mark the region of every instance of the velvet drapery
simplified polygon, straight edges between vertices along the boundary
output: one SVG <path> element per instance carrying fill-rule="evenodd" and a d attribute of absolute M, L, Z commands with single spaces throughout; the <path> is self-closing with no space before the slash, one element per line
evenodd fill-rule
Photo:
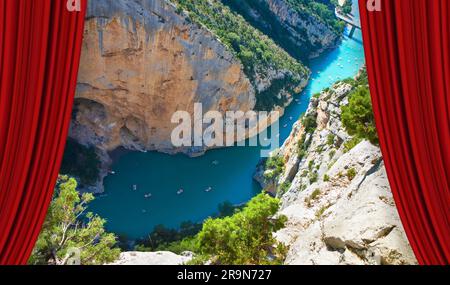
<path fill-rule="evenodd" d="M 84 24 L 84 15 L 86 8 L 86 0 L 81 1 L 81 11 L 70 12 L 67 8 L 67 1 L 57 0 L 0 0 L 0 189 L 0 264 L 25 264 L 32 250 L 41 228 L 50 202 L 61 162 L 67 136 L 76 84 Z"/>
<path fill-rule="evenodd" d="M 392 190 L 405 230 L 418 259 L 421 264 L 448 264 L 450 259 L 450 234 L 449 221 L 450 189 L 450 27 L 449 23 L 450 5 L 449 0 L 379 0 L 381 11 L 370 11 L 366 9 L 367 0 L 360 0 L 361 17 L 370 86 L 381 146 Z M 69 125 L 81 47 L 86 0 L 82 0 L 82 12 L 68 12 L 65 0 L 0 0 L 0 264 L 25 264 L 37 238 L 49 204 L 58 172 Z"/>
<path fill-rule="evenodd" d="M 449 264 L 450 254 L 450 96 L 450 0 L 378 0 L 378 6 L 374 1 L 360 0 L 360 11 L 370 88 L 380 143 L 391 187 L 402 222 L 411 245 L 420 264 Z M 379 6 L 380 11 L 373 10 Z"/>

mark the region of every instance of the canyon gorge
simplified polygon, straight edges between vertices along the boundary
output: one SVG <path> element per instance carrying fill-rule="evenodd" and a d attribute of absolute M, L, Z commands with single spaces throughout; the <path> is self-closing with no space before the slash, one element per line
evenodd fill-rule
<path fill-rule="evenodd" d="M 129 1 L 121 0 L 117 1 L 97 0 L 89 3 L 75 105 L 74 118 L 71 128 L 71 136 L 83 144 L 94 145 L 102 150 L 111 151 L 121 146 L 131 150 L 156 150 L 169 153 L 182 152 L 189 154 L 201 153 L 205 150 L 192 148 L 187 149 L 173 148 L 170 142 L 170 133 L 174 126 L 171 122 L 171 115 L 179 110 L 192 112 L 194 103 L 202 103 L 205 112 L 215 110 L 222 112 L 238 110 L 246 111 L 255 109 L 260 93 L 271 91 L 270 97 L 287 97 L 278 104 L 271 105 L 268 109 L 281 109 L 289 102 L 293 92 L 299 93 L 307 83 L 309 75 L 307 68 L 298 63 L 274 43 L 255 29 L 249 26 L 245 27 L 268 45 L 267 50 L 276 54 L 281 54 L 284 60 L 293 64 L 297 68 L 289 68 L 268 59 L 266 66 L 257 66 L 247 73 L 245 64 L 236 55 L 235 51 L 224 44 L 215 33 L 200 23 L 193 22 L 188 13 L 180 11 L 173 2 L 161 0 Z M 287 82 L 287 77 L 296 77 L 296 86 L 290 86 Z M 305 40 L 316 41 L 317 33 Z M 304 29 L 316 29 L 314 22 Z M 317 21 L 319 32 L 323 25 Z M 272 7 L 277 7 L 276 3 L 270 3 Z M 330 45 L 338 39 L 336 35 Z M 224 5 L 219 8 L 229 10 Z"/>
<path fill-rule="evenodd" d="M 81 144 L 94 147 L 101 160 L 100 176 L 96 184 L 83 190 L 103 194 L 105 185 L 116 191 L 104 194 L 129 207 L 126 213 L 134 222 L 129 234 L 133 238 L 138 238 L 148 229 L 142 226 L 152 211 L 170 216 L 170 227 L 179 226 L 182 205 L 185 212 L 195 212 L 188 218 L 198 222 L 216 211 L 217 202 L 229 200 L 234 204 L 242 204 L 255 194 L 253 175 L 259 159 L 259 149 L 235 149 L 209 150 L 205 147 L 174 148 L 171 142 L 171 133 L 176 124 L 171 123 L 171 117 L 177 110 L 193 113 L 194 103 L 202 103 L 204 112 L 277 110 L 282 112 L 280 141 L 285 144 L 272 155 L 284 158 L 283 171 L 271 182 L 264 177 L 272 171 L 260 163 L 254 177 L 264 189 L 281 199 L 280 214 L 289 218 L 286 227 L 275 234 L 278 240 L 290 247 L 285 264 L 416 264 L 396 211 L 379 147 L 363 139 L 351 148 L 345 146 L 353 139 L 341 122 L 341 107 L 347 105 L 354 86 L 342 80 L 357 73 L 364 62 L 361 41 L 343 38 L 344 24 L 335 19 L 331 1 L 313 1 L 328 12 L 321 16 L 301 0 L 197 0 L 97 0 L 89 2 L 78 82 L 69 136 Z M 191 260 L 192 254 L 125 252 L 116 264 L 179 264 Z M 116 233 L 125 232 L 127 223 L 114 205 L 105 205 L 105 200 L 100 199 L 93 212 L 108 213 Z M 115 166 L 110 155 L 117 148 L 133 152 Z M 130 186 L 153 190 L 154 200 L 143 201 L 143 194 L 129 191 Z M 304 120 L 295 121 L 306 110 L 304 117 L 313 117 L 316 125 L 313 131 L 305 129 Z M 172 202 L 178 197 L 174 193 L 181 188 L 185 189 L 184 200 Z M 203 213 L 197 211 L 199 201 L 209 207 Z M 206 187 L 213 190 L 211 195 L 218 195 L 215 199 L 205 197 Z"/>

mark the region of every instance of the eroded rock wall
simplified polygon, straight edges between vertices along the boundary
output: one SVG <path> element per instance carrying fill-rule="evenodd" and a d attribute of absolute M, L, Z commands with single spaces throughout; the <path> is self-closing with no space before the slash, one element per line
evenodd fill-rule
<path fill-rule="evenodd" d="M 416 264 L 416 260 L 408 242 L 393 199 L 379 147 L 364 140 L 346 153 L 344 145 L 351 138 L 343 126 L 340 117 L 342 105 L 348 104 L 348 95 L 352 88 L 350 84 L 338 83 L 328 91 L 324 92 L 317 98 L 312 98 L 305 116 L 316 117 L 317 127 L 314 132 L 305 133 L 305 128 L 301 120 L 296 123 L 290 136 L 280 150 L 275 154 L 283 156 L 286 162 L 285 168 L 275 185 L 263 185 L 272 189 L 282 201 L 282 208 L 279 213 L 288 217 L 287 226 L 276 234 L 277 238 L 290 247 L 286 264 L 393 264 Z M 304 156 L 299 155 L 299 140 L 308 145 Z M 264 181 L 261 170 L 257 176 L 260 181 Z"/>
<path fill-rule="evenodd" d="M 335 47 L 342 37 L 330 27 L 313 16 L 306 13 L 307 12 L 301 13 L 292 8 L 287 2 L 286 0 L 265 0 L 267 3 L 270 9 L 277 17 L 282 24 L 290 33 L 291 40 L 298 46 L 303 48 L 308 51 L 308 57 L 313 58 L 318 56 L 326 50 Z"/>
<path fill-rule="evenodd" d="M 175 125 L 171 123 L 171 116 L 178 110 L 193 112 L 194 103 L 198 102 L 202 103 L 204 112 L 211 110 L 225 111 L 240 110 L 245 111 L 254 109 L 255 103 L 255 91 L 248 78 L 244 75 L 241 63 L 207 30 L 189 22 L 185 16 L 178 14 L 175 8 L 170 2 L 162 0 L 142 0 L 138 1 L 116 0 L 96 0 L 89 2 L 75 104 L 74 118 L 71 129 L 71 136 L 85 144 L 94 144 L 101 149 L 108 151 L 121 146 L 134 150 L 157 150 L 171 153 L 181 151 L 188 153 L 204 151 L 200 149 L 174 149 L 170 141 L 170 134 Z"/>

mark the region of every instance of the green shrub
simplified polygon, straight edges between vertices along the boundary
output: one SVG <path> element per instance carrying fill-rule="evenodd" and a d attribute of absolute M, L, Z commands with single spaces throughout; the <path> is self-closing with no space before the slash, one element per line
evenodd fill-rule
<path fill-rule="evenodd" d="M 287 181 L 286 181 L 279 186 L 277 195 L 282 195 L 286 193 L 290 188 L 291 186 L 291 182 Z"/>
<path fill-rule="evenodd" d="M 335 156 L 336 152 L 336 150 L 332 149 L 334 150 L 331 150 L 329 154 L 329 158 L 331 159 Z"/>
<path fill-rule="evenodd" d="M 300 149 L 298 152 L 298 158 L 301 160 L 305 157 L 307 153 L 306 152 L 304 149 Z"/>
<path fill-rule="evenodd" d="M 330 146 L 334 145 L 335 137 L 335 135 L 333 134 L 329 134 L 327 137 L 327 144 Z"/>
<path fill-rule="evenodd" d="M 329 182 L 330 180 L 330 179 L 329 175 L 325 174 L 323 180 L 325 182 Z"/>
<path fill-rule="evenodd" d="M 341 119 L 344 126 L 349 134 L 360 139 L 366 139 L 374 144 L 378 144 L 378 137 L 372 107 L 370 93 L 367 86 L 358 86 L 349 96 L 349 105 L 341 107 L 342 112 Z"/>
<path fill-rule="evenodd" d="M 354 168 L 350 168 L 347 172 L 347 178 L 351 181 L 355 178 L 357 173 L 355 169 Z"/>
<path fill-rule="evenodd" d="M 316 211 L 315 215 L 317 219 L 320 219 L 323 215 L 325 211 L 330 207 L 328 206 L 323 206 L 318 210 Z"/>
<path fill-rule="evenodd" d="M 265 179 L 269 181 L 273 181 L 279 178 L 280 175 L 284 172 L 285 166 L 285 161 L 283 157 L 281 156 L 272 156 L 267 159 L 265 166 L 266 171 L 264 175 Z"/>
<path fill-rule="evenodd" d="M 302 120 L 302 123 L 305 129 L 305 133 L 313 134 L 317 127 L 317 114 L 307 114 L 309 115 L 305 115 Z"/>
<path fill-rule="evenodd" d="M 229 265 L 242 265 L 249 264 L 258 265 L 281 264 L 285 258 L 288 249 L 274 238 L 273 233 L 284 227 L 286 220 L 286 216 L 278 216 L 274 219 L 274 215 L 278 212 L 280 203 L 278 199 L 272 198 L 266 194 L 260 194 L 251 200 L 243 210 L 230 217 L 214 219 L 209 218 L 204 223 L 202 231 L 195 238 L 195 246 L 193 251 L 201 257 L 191 263 L 197 264 L 209 260 L 212 264 Z"/>
<path fill-rule="evenodd" d="M 345 141 L 344 148 L 344 152 L 346 153 L 350 151 L 352 149 L 362 141 L 362 139 L 357 137 L 353 137 L 352 139 L 346 142 Z"/>
<path fill-rule="evenodd" d="M 312 159 L 310 162 L 309 160 L 308 167 L 309 171 L 313 171 L 312 170 L 314 166 L 314 162 Z"/>
<path fill-rule="evenodd" d="M 318 181 L 318 173 L 316 172 L 314 172 L 310 174 L 309 178 L 309 182 L 312 184 Z"/>
<path fill-rule="evenodd" d="M 314 200 L 318 198 L 321 194 L 321 190 L 320 189 L 316 189 L 311 193 L 310 198 L 312 200 Z"/>

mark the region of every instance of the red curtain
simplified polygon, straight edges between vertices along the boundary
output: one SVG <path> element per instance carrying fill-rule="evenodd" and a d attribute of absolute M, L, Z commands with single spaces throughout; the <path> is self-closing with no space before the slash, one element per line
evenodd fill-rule
<path fill-rule="evenodd" d="M 31 252 L 41 228 L 53 191 L 61 162 L 71 116 L 73 97 L 75 92 L 84 24 L 84 13 L 86 9 L 86 0 L 81 1 L 81 12 L 69 12 L 65 0 L 0 0 L 0 180 L 0 264 L 25 264 Z"/>
<path fill-rule="evenodd" d="M 366 6 L 367 2 L 374 3 L 373 1 L 360 0 L 360 9 L 369 80 L 380 143 L 394 198 L 407 235 L 420 264 L 449 264 L 450 258 L 450 76 L 450 0 L 379 0 L 381 11 L 374 11 Z"/>

